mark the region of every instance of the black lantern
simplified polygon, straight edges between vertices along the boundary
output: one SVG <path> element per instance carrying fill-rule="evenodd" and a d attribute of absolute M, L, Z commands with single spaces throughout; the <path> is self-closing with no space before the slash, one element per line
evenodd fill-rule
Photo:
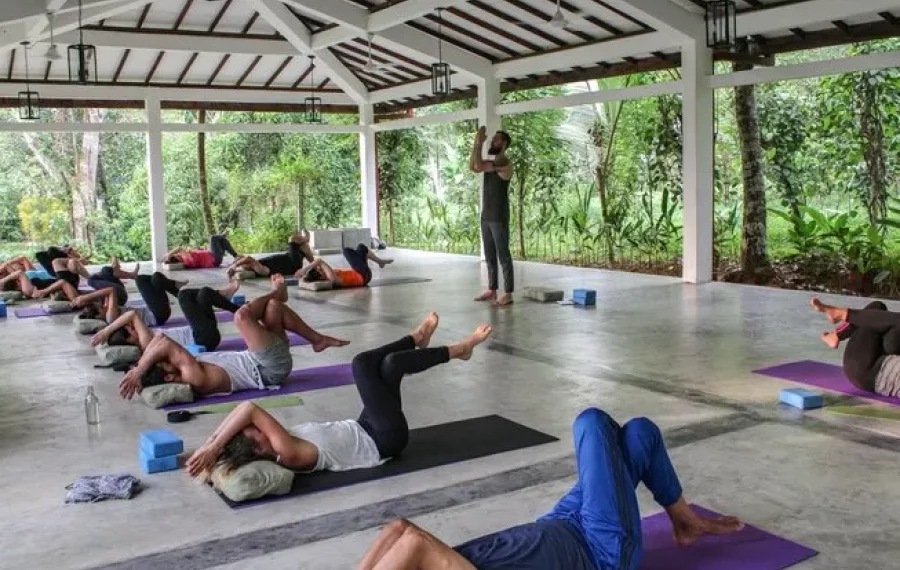
<path fill-rule="evenodd" d="M 314 70 L 315 66 L 314 62 L 315 56 L 310 55 L 310 95 L 304 99 L 304 111 L 306 122 L 311 123 L 322 123 L 322 99 L 314 94 L 315 85 L 314 80 Z"/>
<path fill-rule="evenodd" d="M 431 70 L 432 92 L 434 96 L 444 96 L 449 95 L 451 88 L 451 75 L 449 65 L 442 60 L 442 26 L 441 9 L 437 9 L 438 21 L 438 62 L 431 64 Z"/>
<path fill-rule="evenodd" d="M 707 47 L 717 49 L 729 49 L 734 47 L 737 35 L 736 30 L 736 3 L 732 0 L 709 0 L 706 4 L 705 22 L 706 26 Z"/>
<path fill-rule="evenodd" d="M 29 66 L 28 57 L 29 42 L 22 42 L 25 60 L 26 76 L 26 90 L 18 92 L 19 118 L 22 120 L 35 120 L 39 119 L 40 107 L 40 98 L 38 93 L 30 90 Z"/>
<path fill-rule="evenodd" d="M 85 85 L 97 82 L 97 66 L 96 47 L 92 45 L 88 45 L 84 44 L 82 21 L 82 2 L 79 0 L 79 10 L 78 14 L 79 24 L 79 43 L 68 47 L 68 56 L 69 82 L 78 84 Z"/>

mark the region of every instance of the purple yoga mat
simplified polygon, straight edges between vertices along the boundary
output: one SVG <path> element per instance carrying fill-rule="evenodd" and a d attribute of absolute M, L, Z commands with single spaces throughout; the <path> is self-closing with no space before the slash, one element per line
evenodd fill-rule
<path fill-rule="evenodd" d="M 861 390 L 850 384 L 840 366 L 809 360 L 804 360 L 752 371 L 757 374 L 778 378 L 856 397 L 888 404 L 900 407 L 900 399 L 885 396 Z"/>
<path fill-rule="evenodd" d="M 353 384 L 354 380 L 350 363 L 293 371 L 279 388 L 271 390 L 247 390 L 224 395 L 213 396 L 199 399 L 191 403 L 185 404 L 174 404 L 160 408 L 166 411 L 230 402 L 235 402 L 309 391 L 326 388 L 349 385 Z"/>
<path fill-rule="evenodd" d="M 817 555 L 816 551 L 747 524 L 741 532 L 723 536 L 706 536 L 688 548 L 679 547 L 673 540 L 671 523 L 665 512 L 642 519 L 644 554 L 639 570 L 782 570 Z M 695 512 L 705 517 L 717 517 L 721 515 L 698 506 L 692 506 Z"/>
<path fill-rule="evenodd" d="M 172 316 L 166 323 L 154 328 L 161 329 L 166 329 L 186 326 L 189 324 L 187 320 L 184 316 Z M 233 322 L 234 318 L 234 314 L 226 311 L 217 311 L 215 314 L 218 323 L 224 323 Z"/>
<path fill-rule="evenodd" d="M 245 340 L 241 337 L 232 337 L 221 341 L 215 351 L 240 351 L 245 350 L 248 348 Z M 310 344 L 307 340 L 293 332 L 288 332 L 289 346 L 302 346 Z"/>

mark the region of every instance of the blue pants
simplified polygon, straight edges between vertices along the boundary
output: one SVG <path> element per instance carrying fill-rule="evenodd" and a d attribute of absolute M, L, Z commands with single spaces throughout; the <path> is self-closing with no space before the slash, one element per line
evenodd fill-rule
<path fill-rule="evenodd" d="M 127 291 L 121 280 L 115 276 L 112 268 L 108 266 L 104 266 L 99 272 L 90 276 L 87 281 L 89 286 L 96 290 L 99 290 L 111 288 L 115 289 L 118 305 L 125 305 L 128 299 Z"/>
<path fill-rule="evenodd" d="M 620 427 L 607 413 L 593 407 L 580 413 L 573 426 L 579 481 L 544 519 L 562 519 L 571 523 L 583 533 L 598 568 L 602 570 L 635 570 L 640 564 L 642 553 L 641 521 L 635 489 L 641 481 L 652 492 L 657 503 L 664 507 L 674 504 L 682 496 L 682 488 L 667 453 L 659 428 L 651 421 L 645 418 L 634 419 Z"/>

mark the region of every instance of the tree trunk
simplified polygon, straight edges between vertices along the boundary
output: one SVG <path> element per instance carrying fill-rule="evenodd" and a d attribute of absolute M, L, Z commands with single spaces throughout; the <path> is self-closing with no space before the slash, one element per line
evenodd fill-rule
<path fill-rule="evenodd" d="M 304 223 L 305 191 L 304 183 L 299 182 L 297 187 L 298 193 L 298 204 L 297 217 L 298 231 L 302 230 L 305 227 Z"/>
<path fill-rule="evenodd" d="M 762 150 L 754 85 L 735 87 L 736 120 L 740 141 L 744 193 L 743 208 L 743 232 L 741 258 L 742 272 L 747 277 L 754 275 L 758 269 L 769 267 L 767 255 L 766 236 L 767 217 L 765 188 L 762 165 Z M 734 71 L 752 70 L 753 65 L 739 64 L 735 63 Z"/>
<path fill-rule="evenodd" d="M 869 220 L 872 225 L 877 225 L 878 220 L 885 219 L 887 210 L 887 181 L 886 160 L 884 146 L 884 133 L 879 111 L 878 96 L 875 87 L 868 80 L 867 73 L 863 75 L 857 86 L 857 95 L 860 111 L 860 126 L 862 138 L 865 142 L 863 150 L 869 185 L 868 210 Z"/>
<path fill-rule="evenodd" d="M 394 210 L 392 202 L 388 202 L 387 205 L 388 216 L 390 235 L 391 244 L 392 246 L 396 244 L 395 234 L 394 215 Z"/>
<path fill-rule="evenodd" d="M 207 235 L 212 235 L 216 233 L 216 229 L 212 214 L 209 196 L 207 176 L 206 153 L 205 145 L 206 141 L 206 132 L 200 131 L 197 137 L 198 171 L 198 182 L 200 194 L 202 212 Z M 198 124 L 206 124 L 206 110 L 201 108 L 198 112 Z"/>
<path fill-rule="evenodd" d="M 525 247 L 524 232 L 524 213 L 525 191 L 525 174 L 521 169 L 517 174 L 518 189 L 517 196 L 518 207 L 517 210 L 519 247 L 520 251 L 520 255 L 523 260 L 528 258 Z"/>
<path fill-rule="evenodd" d="M 97 203 L 97 190 L 99 163 L 99 156 L 101 149 L 100 132 L 87 132 L 82 135 L 80 151 L 78 155 L 77 170 L 77 182 L 73 196 L 74 238 L 78 241 L 88 244 L 89 249 L 93 249 L 93 228 L 91 222 L 91 215 L 95 212 Z M 105 109 L 87 109 L 87 122 L 102 123 L 107 113 Z"/>

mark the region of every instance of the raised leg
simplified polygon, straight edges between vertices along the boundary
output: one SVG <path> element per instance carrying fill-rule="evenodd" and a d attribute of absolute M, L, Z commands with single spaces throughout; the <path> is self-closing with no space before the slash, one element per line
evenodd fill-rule
<path fill-rule="evenodd" d="M 208 350 L 215 350 L 221 341 L 221 336 L 216 319 L 213 306 L 206 297 L 209 292 L 216 293 L 207 287 L 199 289 L 182 289 L 178 295 L 179 304 L 187 319 L 191 328 L 195 343 L 202 345 Z"/>
<path fill-rule="evenodd" d="M 361 566 L 361 570 L 425 570 L 478 570 L 449 546 L 429 533 L 407 521 L 402 521 L 405 529 L 376 563 L 368 568 Z"/>

